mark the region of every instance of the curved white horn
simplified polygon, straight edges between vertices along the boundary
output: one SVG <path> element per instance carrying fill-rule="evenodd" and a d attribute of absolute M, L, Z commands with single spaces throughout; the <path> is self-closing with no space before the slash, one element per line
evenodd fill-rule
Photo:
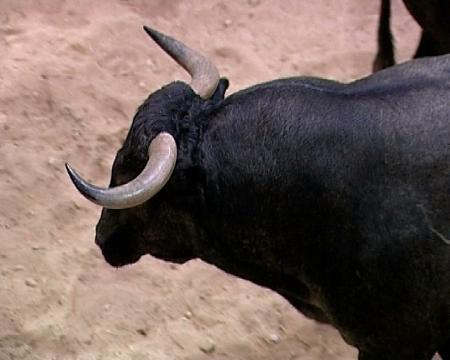
<path fill-rule="evenodd" d="M 216 89 L 220 79 L 220 75 L 215 65 L 204 56 L 188 47 L 182 43 L 174 39 L 151 28 L 144 26 L 144 29 L 147 33 L 157 44 L 186 70 L 192 76 L 191 87 L 201 98 L 207 99 L 213 94 Z"/>
<path fill-rule="evenodd" d="M 114 209 L 123 209 L 137 206 L 147 201 L 162 189 L 169 179 L 174 169 L 177 157 L 177 150 L 176 143 L 172 135 L 163 132 L 157 135 L 152 141 L 149 146 L 149 159 L 143 171 L 135 178 L 126 184 L 111 188 L 104 188 L 98 187 L 89 183 L 79 176 L 71 166 L 66 163 L 66 168 L 72 181 L 81 194 L 94 203 L 105 208 Z"/>

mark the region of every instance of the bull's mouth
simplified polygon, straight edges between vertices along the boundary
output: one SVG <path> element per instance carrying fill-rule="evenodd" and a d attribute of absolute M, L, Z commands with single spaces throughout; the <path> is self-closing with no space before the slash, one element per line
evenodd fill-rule
<path fill-rule="evenodd" d="M 161 248 L 143 246 L 144 241 L 140 240 L 143 236 L 129 227 L 123 227 L 114 229 L 113 235 L 106 237 L 103 232 L 97 231 L 96 236 L 96 243 L 100 248 L 104 258 L 107 263 L 114 267 L 121 267 L 126 265 L 130 265 L 139 261 L 142 256 L 147 254 L 158 259 L 178 264 L 183 264 L 193 258 L 193 253 L 184 247 L 174 246 L 170 247 L 165 241 Z"/>
<path fill-rule="evenodd" d="M 178 255 L 174 255 L 170 256 L 166 254 L 161 254 L 155 252 L 149 253 L 147 254 L 149 255 L 160 260 L 161 260 L 177 264 L 183 264 L 193 259 L 193 257 L 184 255 L 185 256 Z"/>
<path fill-rule="evenodd" d="M 140 254 L 136 253 L 126 254 L 122 252 L 113 250 L 102 249 L 102 253 L 105 260 L 108 264 L 116 268 L 134 264 L 139 261 L 141 257 L 146 254 Z M 177 264 L 183 264 L 192 259 L 192 256 L 169 256 L 156 254 L 152 254 L 148 253 L 148 255 L 161 260 Z"/>
<path fill-rule="evenodd" d="M 133 241 L 134 237 L 125 237 L 119 232 L 115 233 L 119 236 L 110 237 L 107 241 L 101 241 L 101 235 L 97 234 L 96 242 L 101 249 L 104 258 L 107 263 L 115 267 L 119 267 L 132 264 L 137 262 L 144 254 L 141 250 L 139 246 L 137 241 Z"/>
<path fill-rule="evenodd" d="M 136 263 L 140 259 L 142 255 L 137 253 L 130 253 L 126 254 L 120 251 L 112 250 L 107 248 L 103 248 L 102 251 L 103 256 L 106 262 L 110 265 L 117 268 L 122 266 L 129 265 Z"/>

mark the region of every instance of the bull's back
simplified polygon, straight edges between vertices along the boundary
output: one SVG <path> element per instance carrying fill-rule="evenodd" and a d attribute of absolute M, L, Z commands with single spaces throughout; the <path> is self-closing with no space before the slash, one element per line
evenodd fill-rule
<path fill-rule="evenodd" d="M 257 169 L 267 175 L 271 170 L 275 173 L 286 173 L 295 174 L 305 169 L 305 160 L 316 164 L 321 157 L 329 159 L 330 163 L 342 161 L 347 169 L 358 167 L 362 173 L 375 162 L 386 162 L 387 171 L 396 170 L 414 175 L 417 169 L 441 168 L 444 177 L 450 154 L 450 55 L 433 58 L 415 60 L 383 70 L 366 78 L 347 84 L 316 78 L 295 78 L 278 80 L 252 87 L 229 96 L 210 123 L 208 131 L 205 135 L 213 153 L 213 143 L 221 142 L 218 153 L 213 154 L 216 159 L 226 155 L 229 163 L 237 163 L 251 174 Z M 263 164 L 254 167 L 255 161 L 247 163 L 241 159 L 251 159 L 256 153 Z M 328 160 L 324 160 L 319 166 L 326 167 Z"/>

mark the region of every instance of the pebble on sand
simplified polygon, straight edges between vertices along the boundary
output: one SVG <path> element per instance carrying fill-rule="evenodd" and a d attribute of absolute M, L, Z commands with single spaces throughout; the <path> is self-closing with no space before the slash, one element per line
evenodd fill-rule
<path fill-rule="evenodd" d="M 204 338 L 199 345 L 200 350 L 205 353 L 208 354 L 210 354 L 214 352 L 216 348 L 215 345 L 215 344 L 211 339 L 207 338 Z"/>
<path fill-rule="evenodd" d="M 28 287 L 33 287 L 33 288 L 37 286 L 37 282 L 33 279 L 31 278 L 29 278 L 25 280 L 25 285 L 30 286 Z"/>

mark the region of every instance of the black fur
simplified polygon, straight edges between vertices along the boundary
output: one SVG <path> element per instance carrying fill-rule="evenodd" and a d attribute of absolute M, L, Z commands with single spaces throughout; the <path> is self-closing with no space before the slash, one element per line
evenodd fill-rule
<path fill-rule="evenodd" d="M 391 32 L 390 25 L 391 8 L 390 7 L 390 0 L 381 0 L 380 16 L 379 20 L 377 42 L 378 40 L 378 51 L 375 58 L 373 62 L 373 71 L 377 71 L 386 68 L 395 64 L 393 37 Z"/>
<path fill-rule="evenodd" d="M 136 176 L 146 164 L 148 143 L 159 131 L 167 131 L 175 137 L 179 151 L 175 172 L 166 187 L 146 204 L 128 210 L 104 210 L 97 228 L 97 240 L 108 263 L 118 266 L 137 261 L 141 255 L 148 254 L 170 261 L 181 262 L 197 257 L 226 271 L 278 292 L 307 316 L 334 325 L 347 341 L 360 349 L 360 359 L 430 359 L 437 350 L 447 351 L 450 338 L 450 246 L 447 242 L 450 235 L 450 56 L 413 61 L 379 72 L 367 78 L 348 84 L 313 78 L 291 78 L 258 85 L 224 98 L 228 82 L 223 80 L 211 100 L 201 100 L 185 83 L 175 82 L 152 94 L 138 110 L 127 138 L 114 163 L 111 186 L 122 184 Z"/>

